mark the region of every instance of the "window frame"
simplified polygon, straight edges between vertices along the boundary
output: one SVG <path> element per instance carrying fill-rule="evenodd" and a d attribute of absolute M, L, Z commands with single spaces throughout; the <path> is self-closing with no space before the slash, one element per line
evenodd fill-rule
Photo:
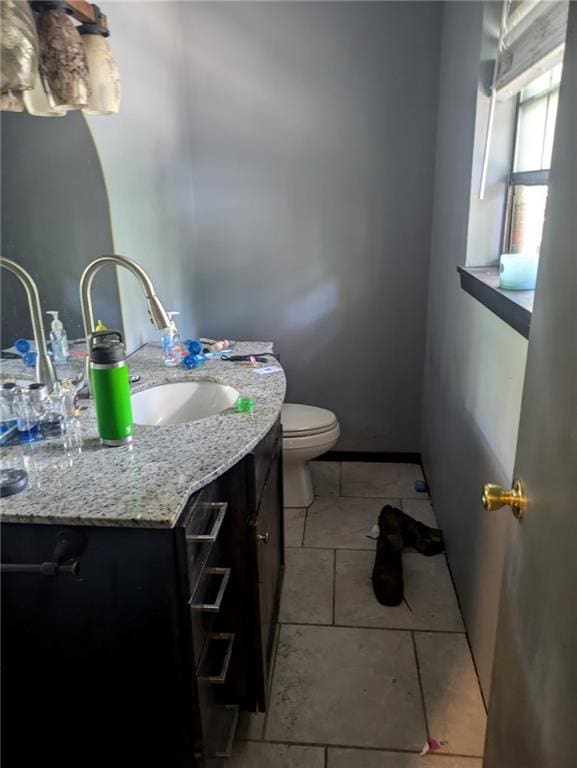
<path fill-rule="evenodd" d="M 519 171 L 511 170 L 508 178 L 504 214 L 502 245 L 502 253 L 509 253 L 511 248 L 511 232 L 513 201 L 516 186 L 549 186 L 550 168 L 542 169 Z M 514 131 L 511 164 L 511 168 L 514 168 L 517 155 L 521 116 L 521 106 L 547 95 L 547 108 L 546 121 L 549 113 L 551 96 L 560 91 L 560 80 L 542 92 L 522 101 L 522 91 L 517 95 L 516 102 L 515 133 Z M 544 129 L 543 143 L 545 143 L 546 129 Z"/>

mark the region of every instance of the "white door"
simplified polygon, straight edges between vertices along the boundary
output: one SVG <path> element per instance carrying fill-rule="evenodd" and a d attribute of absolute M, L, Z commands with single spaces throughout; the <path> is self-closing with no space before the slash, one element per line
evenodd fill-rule
<path fill-rule="evenodd" d="M 484 768 L 571 768 L 577 765 L 577 3 L 571 3 L 569 26 L 551 172 L 547 214 L 529 347 L 516 461 L 516 475 L 527 498 L 524 516 L 511 526 L 501 598 L 489 712 Z M 486 514 L 508 514 L 509 507 Z"/>

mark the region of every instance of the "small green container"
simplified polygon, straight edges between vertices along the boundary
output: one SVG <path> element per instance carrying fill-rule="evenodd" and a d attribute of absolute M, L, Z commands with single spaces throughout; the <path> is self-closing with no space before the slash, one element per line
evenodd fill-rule
<path fill-rule="evenodd" d="M 111 446 L 124 445 L 132 441 L 133 427 L 129 377 L 122 334 L 114 329 L 92 333 L 89 338 L 89 347 L 91 386 L 95 405 L 99 435 L 104 445 Z"/>

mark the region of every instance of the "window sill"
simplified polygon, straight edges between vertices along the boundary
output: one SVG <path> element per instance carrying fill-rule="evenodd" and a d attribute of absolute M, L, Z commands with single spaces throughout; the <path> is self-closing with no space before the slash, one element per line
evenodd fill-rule
<path fill-rule="evenodd" d="M 462 289 L 472 296 L 525 338 L 529 338 L 530 327 L 533 308 L 534 291 L 509 291 L 499 288 L 499 272 L 497 267 L 458 267 Z"/>

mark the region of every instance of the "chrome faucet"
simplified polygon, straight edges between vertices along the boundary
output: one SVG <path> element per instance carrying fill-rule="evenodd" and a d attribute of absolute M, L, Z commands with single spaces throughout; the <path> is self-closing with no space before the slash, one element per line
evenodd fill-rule
<path fill-rule="evenodd" d="M 126 257 L 118 255 L 104 255 L 97 258 L 86 267 L 80 279 L 80 296 L 84 330 L 87 345 L 95 327 L 91 296 L 92 283 L 95 275 L 103 265 L 111 263 L 125 268 L 137 278 L 144 292 L 148 307 L 149 316 L 154 326 L 159 330 L 169 327 L 170 320 L 166 311 L 155 291 L 153 284 L 145 270 L 135 261 Z M 86 380 L 89 386 L 89 375 Z"/>
<path fill-rule="evenodd" d="M 26 291 L 37 354 L 35 370 L 35 378 L 37 383 L 44 383 L 51 390 L 57 380 L 53 364 L 48 352 L 42 320 L 43 315 L 37 286 L 30 274 L 24 268 L 12 261 L 0 256 L 0 266 L 10 271 L 17 276 Z"/>

